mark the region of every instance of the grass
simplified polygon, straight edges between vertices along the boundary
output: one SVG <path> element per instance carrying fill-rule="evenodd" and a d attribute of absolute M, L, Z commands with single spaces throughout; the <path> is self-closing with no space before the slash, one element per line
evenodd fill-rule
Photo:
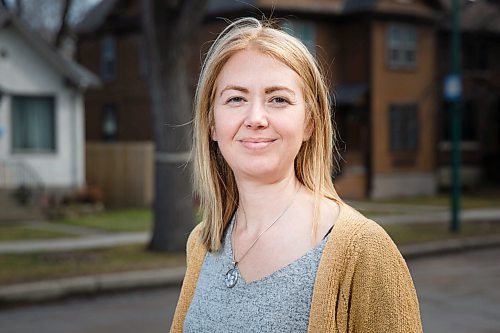
<path fill-rule="evenodd" d="M 172 267 L 179 266 L 185 263 L 184 253 L 169 254 L 146 251 L 143 245 L 123 246 L 107 249 L 64 252 L 23 254 L 10 254 L 0 255 L 0 285 L 37 281 L 49 279 L 55 279 L 96 274 L 136 270 Z"/>
<path fill-rule="evenodd" d="M 442 207 L 444 208 L 450 205 L 450 194 L 439 194 L 435 196 L 413 197 L 407 197 L 392 199 L 373 200 L 374 203 L 395 204 L 418 205 Z M 464 209 L 491 208 L 496 208 L 500 207 L 500 191 L 493 191 L 486 193 L 481 193 L 477 195 L 464 194 L 461 199 L 461 207 Z"/>
<path fill-rule="evenodd" d="M 412 224 L 400 224 L 382 225 L 397 245 L 403 245 L 414 244 L 449 239 L 470 237 L 477 236 L 485 236 L 495 234 L 500 234 L 500 222 L 475 222 L 473 223 L 466 223 L 462 224 L 461 232 L 457 234 L 451 233 L 448 229 L 448 225 L 440 223 Z"/>
<path fill-rule="evenodd" d="M 147 231 L 151 230 L 153 216 L 151 209 L 127 209 L 125 210 L 112 210 L 101 213 L 79 217 L 73 217 L 54 220 L 51 222 L 75 226 L 79 226 L 98 229 L 103 231 L 114 232 L 126 232 Z"/>
<path fill-rule="evenodd" d="M 23 226 L 16 225 L 15 222 L 11 224 L 4 224 L 0 225 L 0 241 L 4 241 L 21 240 L 26 241 L 30 240 L 51 239 L 70 237 L 74 237 L 76 235 L 60 231 L 54 230 L 39 229 L 35 227 Z"/>

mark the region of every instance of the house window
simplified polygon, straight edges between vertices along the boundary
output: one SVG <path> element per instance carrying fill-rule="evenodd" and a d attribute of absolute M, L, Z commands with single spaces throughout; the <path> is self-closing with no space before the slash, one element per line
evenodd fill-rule
<path fill-rule="evenodd" d="M 101 43 L 101 76 L 103 80 L 108 81 L 115 79 L 116 75 L 116 41 L 115 37 L 111 35 L 107 35 L 102 38 Z"/>
<path fill-rule="evenodd" d="M 102 131 L 103 137 L 105 141 L 116 141 L 118 132 L 117 110 L 115 105 L 106 105 L 103 110 L 102 127 Z"/>
<path fill-rule="evenodd" d="M 389 66 L 396 69 L 400 68 L 407 69 L 411 69 L 416 67 L 417 55 L 417 31 L 415 27 L 410 25 L 396 24 L 390 24 L 388 31 L 388 58 Z"/>
<path fill-rule="evenodd" d="M 419 129 L 418 108 L 416 104 L 406 104 L 401 105 L 392 105 L 390 108 L 390 147 L 392 152 L 409 151 L 417 150 L 419 134 Z"/>
<path fill-rule="evenodd" d="M 314 56 L 316 53 L 316 37 L 315 26 L 313 22 L 304 21 L 296 20 L 288 20 L 283 22 L 282 27 L 284 31 L 293 36 L 301 40 L 308 49 L 310 53 Z"/>
<path fill-rule="evenodd" d="M 55 124 L 55 102 L 53 97 L 40 97 L 18 96 L 13 96 L 12 101 L 11 119 L 12 123 L 12 152 L 19 152 L 40 153 L 49 152 L 55 152 L 56 127 Z"/>

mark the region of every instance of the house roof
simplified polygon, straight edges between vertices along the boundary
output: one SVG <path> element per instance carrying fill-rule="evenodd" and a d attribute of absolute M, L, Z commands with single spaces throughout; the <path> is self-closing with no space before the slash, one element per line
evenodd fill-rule
<path fill-rule="evenodd" d="M 372 10 L 376 9 L 379 0 L 344 0 L 344 11 L 347 12 L 363 10 Z M 441 0 L 426 0 L 426 1 L 429 5 L 435 9 L 442 9 L 443 7 L 440 1 Z"/>
<path fill-rule="evenodd" d="M 108 17 L 115 7 L 121 0 L 101 0 L 98 4 L 93 7 L 85 16 L 75 27 L 74 30 L 79 34 L 83 34 L 90 33 L 100 28 L 104 23 Z"/>
<path fill-rule="evenodd" d="M 475 32 L 481 32 L 500 33 L 500 1 L 496 0 L 478 0 L 474 1 L 466 0 L 461 0 L 460 7 L 460 23 L 462 31 Z M 452 9 L 452 0 L 440 0 L 449 13 Z M 451 25 L 451 18 L 444 23 L 445 29 L 450 29 Z"/>
<path fill-rule="evenodd" d="M 0 29 L 8 26 L 12 26 L 25 38 L 27 42 L 35 48 L 50 64 L 73 84 L 81 88 L 95 87 L 100 85 L 100 81 L 97 76 L 74 61 L 63 56 L 53 47 L 44 40 L 37 33 L 27 26 L 12 14 L 5 11 L 0 11 Z"/>

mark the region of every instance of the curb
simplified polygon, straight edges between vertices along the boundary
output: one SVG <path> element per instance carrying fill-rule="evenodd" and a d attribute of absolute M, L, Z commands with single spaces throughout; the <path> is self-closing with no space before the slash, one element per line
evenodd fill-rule
<path fill-rule="evenodd" d="M 70 278 L 39 282 L 18 284 L 4 287 L 0 287 L 0 306 L 9 304 L 24 303 L 29 303 L 54 300 L 75 295 L 82 295 L 97 294 L 103 292 L 107 292 L 120 291 L 143 288 L 160 287 L 178 284 L 182 282 L 185 272 L 185 267 L 177 267 L 166 269 L 105 274 L 91 276 Z"/>
<path fill-rule="evenodd" d="M 30 283 L 26 283 L 0 287 L 0 307 L 25 303 L 51 301 L 71 296 L 82 295 L 96 295 L 100 293 L 123 291 L 145 288 L 162 287 L 181 284 L 186 270 L 185 266 L 156 270 L 127 272 L 96 275 Z M 496 247 L 500 247 L 500 235 L 484 237 L 473 237 L 461 239 L 456 239 L 412 245 L 400 246 L 399 249 L 406 260 L 445 254 Z"/>
<path fill-rule="evenodd" d="M 471 237 L 460 239 L 454 239 L 410 245 L 400 246 L 399 249 L 401 253 L 406 260 L 437 255 L 455 253 L 472 250 L 477 250 L 495 247 L 500 247 L 500 235 L 495 235 L 493 236 Z"/>

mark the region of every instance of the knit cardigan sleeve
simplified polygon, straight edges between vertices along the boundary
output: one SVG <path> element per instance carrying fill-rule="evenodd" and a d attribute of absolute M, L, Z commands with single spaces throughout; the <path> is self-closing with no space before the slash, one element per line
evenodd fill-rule
<path fill-rule="evenodd" d="M 388 235 L 378 224 L 369 221 L 363 227 L 356 240 L 351 243 L 351 253 L 353 261 L 350 300 L 350 308 L 348 322 L 348 331 L 368 333 L 383 332 L 400 333 L 422 332 L 418 301 L 414 286 L 407 266 L 396 246 Z"/>
<path fill-rule="evenodd" d="M 202 223 L 200 223 L 191 233 L 187 241 L 186 256 L 186 272 L 182 286 L 181 291 L 175 312 L 170 330 L 171 333 L 183 332 L 183 324 L 195 291 L 200 271 L 202 265 L 207 251 L 201 240 L 200 232 Z"/>

